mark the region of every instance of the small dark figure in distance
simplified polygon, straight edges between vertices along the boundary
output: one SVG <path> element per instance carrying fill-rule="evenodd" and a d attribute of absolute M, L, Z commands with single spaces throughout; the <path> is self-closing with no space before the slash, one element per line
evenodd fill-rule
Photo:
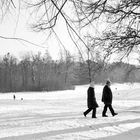
<path fill-rule="evenodd" d="M 16 96 L 14 94 L 13 97 L 14 101 L 16 98 Z"/>
<path fill-rule="evenodd" d="M 111 86 L 111 82 L 112 81 L 108 80 L 107 79 L 106 84 L 103 89 L 102 100 L 103 103 L 104 101 L 104 108 L 102 113 L 102 117 L 109 117 L 106 115 L 107 109 L 108 108 L 109 108 L 112 115 L 113 116 L 117 115 L 119 113 L 115 113 L 113 108 L 112 105 L 112 101 L 113 97 L 112 92 L 110 86 Z"/>
<path fill-rule="evenodd" d="M 93 80 L 90 84 L 90 85 L 87 91 L 87 105 L 88 109 L 83 113 L 86 118 L 86 116 L 90 111 L 92 111 L 92 118 L 96 118 L 96 108 L 99 107 L 96 101 L 94 87 L 94 82 Z"/>

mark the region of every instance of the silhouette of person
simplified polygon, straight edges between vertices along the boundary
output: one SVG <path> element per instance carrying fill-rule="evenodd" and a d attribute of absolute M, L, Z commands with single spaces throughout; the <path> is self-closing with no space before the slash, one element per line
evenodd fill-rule
<path fill-rule="evenodd" d="M 108 108 L 109 108 L 112 115 L 113 116 L 117 115 L 119 113 L 115 113 L 113 108 L 112 105 L 112 101 L 113 97 L 112 92 L 110 86 L 111 86 L 111 82 L 112 81 L 108 80 L 107 79 L 106 84 L 103 89 L 102 100 L 103 103 L 104 101 L 104 108 L 102 113 L 102 117 L 109 117 L 106 115 L 107 109 Z"/>
<path fill-rule="evenodd" d="M 88 109 L 84 112 L 83 113 L 86 118 L 86 116 L 90 111 L 92 111 L 92 118 L 96 118 L 96 108 L 99 107 L 96 101 L 94 89 L 94 82 L 93 80 L 90 84 L 90 85 L 87 91 L 87 105 Z"/>
<path fill-rule="evenodd" d="M 16 98 L 16 96 L 14 94 L 13 97 L 14 101 Z"/>

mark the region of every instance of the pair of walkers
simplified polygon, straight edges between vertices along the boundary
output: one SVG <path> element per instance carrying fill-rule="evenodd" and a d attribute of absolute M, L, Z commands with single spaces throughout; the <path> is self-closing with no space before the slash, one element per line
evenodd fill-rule
<path fill-rule="evenodd" d="M 116 114 L 112 106 L 112 99 L 113 97 L 112 92 L 110 86 L 111 86 L 111 82 L 108 80 L 107 79 L 106 84 L 103 89 L 102 100 L 103 103 L 104 101 L 104 108 L 102 113 L 102 117 L 109 117 L 106 114 L 108 108 L 109 108 L 112 115 L 113 116 L 117 115 L 117 112 Z M 96 108 L 99 107 L 95 97 L 94 85 L 94 81 L 92 82 L 91 82 L 89 87 L 87 91 L 87 105 L 88 109 L 83 113 L 86 118 L 86 116 L 90 111 L 92 111 L 92 118 L 96 118 Z"/>

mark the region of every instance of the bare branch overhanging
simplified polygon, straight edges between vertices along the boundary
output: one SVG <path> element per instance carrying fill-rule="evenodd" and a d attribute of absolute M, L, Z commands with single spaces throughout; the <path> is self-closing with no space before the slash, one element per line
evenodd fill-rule
<path fill-rule="evenodd" d="M 15 40 L 20 42 L 24 42 L 37 47 L 44 48 L 44 49 L 47 48 L 38 44 L 36 44 L 32 42 L 22 38 L 14 37 L 9 37 L 1 36 L 0 34 L 0 38 L 8 40 Z"/>
<path fill-rule="evenodd" d="M 73 28 L 69 23 L 70 19 L 66 18 L 65 10 L 65 5 L 68 4 L 72 4 L 76 14 L 75 14 L 77 22 L 82 29 L 82 27 L 84 28 L 98 20 L 102 20 L 103 17 L 105 21 L 108 25 L 110 25 L 108 29 L 104 31 L 104 33 L 99 37 L 101 38 L 91 35 L 91 36 L 95 42 L 96 39 L 98 45 L 104 44 L 106 46 L 104 46 L 108 53 L 111 54 L 111 52 L 117 52 L 122 51 L 126 52 L 126 56 L 130 54 L 132 50 L 136 47 L 139 47 L 140 43 L 140 28 L 139 24 L 140 20 L 140 1 L 138 0 L 133 1 L 131 0 L 96 0 L 92 1 L 84 0 L 61 0 L 57 1 L 53 0 L 39 0 L 31 4 L 27 3 L 30 7 L 38 9 L 38 12 L 42 11 L 40 15 L 39 13 L 40 18 L 39 19 L 33 27 L 39 31 L 47 30 L 50 29 L 54 28 L 59 20 L 59 15 L 61 15 L 65 21 L 74 33 L 76 34 L 86 47 L 87 47 L 82 38 L 77 32 L 77 29 Z M 9 1 L 13 7 L 16 7 L 13 0 Z M 42 8 L 45 3 L 47 7 L 44 13 Z M 48 14 L 48 18 L 44 18 L 46 13 Z M 1 5 L 4 4 L 4 0 L 3 3 L 1 1 Z M 71 19 L 71 21 L 75 21 L 75 19 Z M 10 3 L 7 2 L 8 7 Z"/>

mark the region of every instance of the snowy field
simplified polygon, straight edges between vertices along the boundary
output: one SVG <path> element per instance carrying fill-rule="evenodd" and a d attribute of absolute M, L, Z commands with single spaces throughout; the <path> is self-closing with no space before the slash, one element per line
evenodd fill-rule
<path fill-rule="evenodd" d="M 91 140 L 95 139 L 102 140 L 140 140 L 140 84 L 136 83 L 134 84 L 115 84 L 111 86 L 113 93 L 113 106 L 115 110 L 119 114 L 113 118 L 108 110 L 107 115 L 110 117 L 104 118 L 101 116 L 103 108 L 103 104 L 101 101 L 101 97 L 103 85 L 95 85 L 95 93 L 96 97 L 99 107 L 97 110 L 97 119 L 92 119 L 89 113 L 86 118 L 83 115 L 83 111 L 87 110 L 86 105 L 87 91 L 88 85 L 82 86 L 76 86 L 75 90 L 62 91 L 52 92 L 28 92 L 4 94 L 0 94 L 0 140 Z M 16 96 L 16 100 L 13 100 L 13 94 L 17 95 Z M 23 100 L 20 99 L 23 98 Z"/>

